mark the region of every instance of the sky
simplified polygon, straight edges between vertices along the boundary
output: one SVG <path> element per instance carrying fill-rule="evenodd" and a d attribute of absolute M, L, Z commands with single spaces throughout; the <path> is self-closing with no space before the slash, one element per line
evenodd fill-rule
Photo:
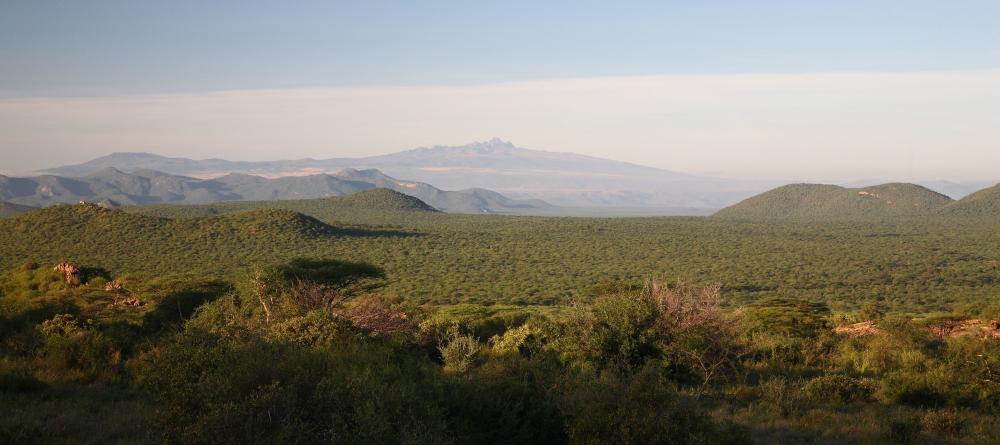
<path fill-rule="evenodd" d="M 176 2 L 0 0 L 0 171 L 17 172 L 82 161 L 116 151 L 145 151 L 174 156 L 262 160 L 376 155 L 420 146 L 455 145 L 498 137 L 528 148 L 576 152 L 688 172 L 750 178 L 991 180 L 1000 177 L 1000 26 L 1000 1 L 911 1 L 493 2 Z"/>

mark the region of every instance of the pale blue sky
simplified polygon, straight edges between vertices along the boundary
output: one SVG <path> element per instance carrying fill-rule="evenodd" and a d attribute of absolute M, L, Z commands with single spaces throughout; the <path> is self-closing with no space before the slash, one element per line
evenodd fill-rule
<path fill-rule="evenodd" d="M 322 158 L 371 155 L 436 144 L 456 145 L 497 136 L 528 148 L 578 152 L 681 171 L 745 177 L 844 180 L 874 177 L 903 180 L 1000 178 L 1000 0 L 887 1 L 483 2 L 284 2 L 90 1 L 0 0 L 0 171 L 18 172 L 85 160 L 116 151 L 148 151 L 166 155 L 242 159 Z"/>
<path fill-rule="evenodd" d="M 0 90 L 9 95 L 81 95 L 354 85 L 468 84 L 542 79 L 623 75 L 946 70 L 1000 67 L 1000 2 L 995 0 L 739 1 L 500 1 L 394 2 L 371 0 L 358 2 L 164 1 L 99 1 L 0 0 Z"/>

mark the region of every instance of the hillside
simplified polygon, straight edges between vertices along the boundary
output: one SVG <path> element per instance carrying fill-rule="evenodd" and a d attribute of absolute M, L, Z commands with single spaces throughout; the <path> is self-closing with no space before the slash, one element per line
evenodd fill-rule
<path fill-rule="evenodd" d="M 267 201 L 233 201 L 199 205 L 167 205 L 129 206 L 122 209 L 129 213 L 169 218 L 188 217 L 202 217 L 261 209 L 280 209 L 294 211 L 326 221 L 341 220 L 348 212 L 356 216 L 407 213 L 412 212 L 437 213 L 437 210 L 418 199 L 389 189 L 376 188 L 349 195 L 314 199 Z"/>
<path fill-rule="evenodd" d="M 0 218 L 5 218 L 17 215 L 23 213 L 31 211 L 37 209 L 34 207 L 9 203 L 8 202 L 0 201 Z"/>
<path fill-rule="evenodd" d="M 531 209 L 545 209 L 551 207 L 548 203 L 540 200 L 514 200 L 490 190 L 478 189 L 468 189 L 451 192 L 443 191 L 425 183 L 418 182 L 397 180 L 375 169 L 360 170 L 348 168 L 336 173 L 337 177 L 342 179 L 370 183 L 378 187 L 389 189 L 415 197 L 438 208 L 456 213 L 519 213 Z"/>
<path fill-rule="evenodd" d="M 798 220 L 813 221 L 836 220 L 882 220 L 931 215 L 953 201 L 948 197 L 918 185 L 903 183 L 893 183 L 861 188 L 846 188 L 834 185 L 812 184 L 795 184 L 783 186 L 750 198 L 717 212 L 714 216 L 722 218 L 754 220 Z"/>
<path fill-rule="evenodd" d="M 55 205 L 0 221 L 0 254 L 12 261 L 30 259 L 45 263 L 69 260 L 148 275 L 193 268 L 208 270 L 249 264 L 253 261 L 269 261 L 270 256 L 287 258 L 295 247 L 339 237 L 356 235 L 356 230 L 333 227 L 314 218 L 291 210 L 262 208 L 205 217 L 171 219 L 107 209 L 91 204 Z"/>
<path fill-rule="evenodd" d="M 943 216 L 967 218 L 1000 218 L 1000 183 L 991 187 L 980 190 L 942 208 L 940 212 Z"/>
<path fill-rule="evenodd" d="M 179 204 L 199 204 L 229 201 L 261 201 L 320 198 L 346 195 L 379 187 L 389 188 L 417 198 L 438 209 L 458 213 L 520 213 L 551 207 L 542 201 L 516 201 L 494 192 L 479 190 L 444 191 L 424 183 L 397 180 L 376 170 L 346 170 L 337 174 L 317 174 L 271 178 L 240 173 L 233 173 L 211 179 L 201 179 L 144 169 L 128 173 L 113 167 L 107 167 L 83 177 L 73 178 L 48 175 L 26 178 L 0 177 L 0 199 L 17 204 L 40 207 L 56 204 L 73 204 L 81 201 L 92 202 L 108 201 L 117 205 Z"/>

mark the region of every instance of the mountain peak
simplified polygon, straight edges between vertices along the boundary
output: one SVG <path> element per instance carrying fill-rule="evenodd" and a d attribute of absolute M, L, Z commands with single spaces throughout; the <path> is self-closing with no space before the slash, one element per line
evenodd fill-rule
<path fill-rule="evenodd" d="M 460 148 L 472 149 L 478 152 L 487 153 L 504 150 L 507 150 L 516 148 L 512 143 L 503 140 L 497 137 L 496 137 L 484 142 L 474 142 L 466 145 Z"/>
<path fill-rule="evenodd" d="M 404 153 L 454 153 L 477 154 L 488 154 L 518 149 L 515 145 L 510 142 L 495 137 L 486 141 L 477 141 L 462 145 L 452 146 L 437 145 L 432 147 L 414 149 Z"/>

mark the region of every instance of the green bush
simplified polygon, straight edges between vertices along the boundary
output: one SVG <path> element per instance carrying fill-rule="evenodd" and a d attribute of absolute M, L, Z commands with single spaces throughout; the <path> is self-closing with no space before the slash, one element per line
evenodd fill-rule
<path fill-rule="evenodd" d="M 963 413 L 956 409 L 952 408 L 931 410 L 924 414 L 921 420 L 921 424 L 924 430 L 939 436 L 952 438 L 960 436 L 966 427 L 967 422 L 967 418 Z"/>
<path fill-rule="evenodd" d="M 878 389 L 876 383 L 869 379 L 860 379 L 837 374 L 820 376 L 807 381 L 802 390 L 812 399 L 820 402 L 845 404 L 868 401 L 872 400 Z"/>
<path fill-rule="evenodd" d="M 88 382 L 103 378 L 116 378 L 122 370 L 122 351 L 114 345 L 92 320 L 81 322 L 69 314 L 60 314 L 42 323 L 38 328 L 43 338 L 43 344 L 38 351 L 38 365 L 45 374 L 52 379 L 59 380 Z"/>
<path fill-rule="evenodd" d="M 442 357 L 445 372 L 455 372 L 460 373 L 465 372 L 475 365 L 480 358 L 481 345 L 476 338 L 469 335 L 463 335 L 455 332 L 449 340 L 438 348 Z"/>
<path fill-rule="evenodd" d="M 922 425 L 920 416 L 902 414 L 895 416 L 888 421 L 886 435 L 886 439 L 891 443 L 908 444 L 916 442 L 919 438 L 922 431 Z"/>
<path fill-rule="evenodd" d="M 646 367 L 633 376 L 618 376 L 606 371 L 597 377 L 574 376 L 566 381 L 571 385 L 564 397 L 564 411 L 567 416 L 567 432 L 571 442 L 581 444 L 605 444 L 610 443 L 641 444 L 750 443 L 743 433 L 720 429 L 708 416 L 679 396 L 670 383 L 654 367 Z"/>

